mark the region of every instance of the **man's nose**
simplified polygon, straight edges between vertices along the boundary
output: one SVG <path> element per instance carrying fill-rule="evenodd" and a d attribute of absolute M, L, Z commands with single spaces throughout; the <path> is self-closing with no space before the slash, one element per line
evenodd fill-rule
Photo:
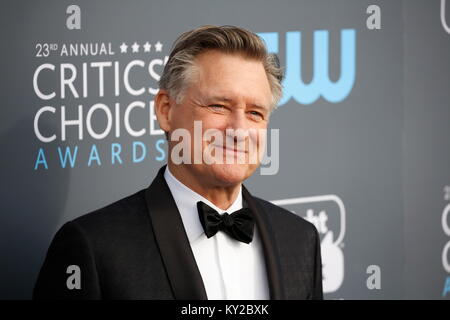
<path fill-rule="evenodd" d="M 234 144 L 244 142 L 248 139 L 248 134 L 249 124 L 248 120 L 246 116 L 245 110 L 239 109 L 232 113 L 228 120 L 227 130 L 226 135 L 226 140 L 231 140 Z"/>
<path fill-rule="evenodd" d="M 228 125 L 227 127 L 231 129 L 238 130 L 236 129 L 247 130 L 248 128 L 248 123 L 246 115 L 245 110 L 239 109 L 232 113 L 228 120 Z"/>

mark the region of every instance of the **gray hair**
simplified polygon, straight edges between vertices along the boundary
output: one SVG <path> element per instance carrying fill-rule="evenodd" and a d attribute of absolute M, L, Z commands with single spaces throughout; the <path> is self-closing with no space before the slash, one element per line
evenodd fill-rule
<path fill-rule="evenodd" d="M 252 32 L 245 29 L 234 26 L 216 26 L 206 25 L 184 33 L 179 36 L 175 42 L 159 82 L 160 88 L 166 90 L 179 104 L 183 98 L 183 91 L 192 79 L 194 62 L 196 56 L 206 51 L 215 49 L 226 53 L 235 54 L 233 53 L 241 54 L 245 57 L 259 61 L 263 64 L 270 86 L 272 94 L 272 102 L 273 108 L 277 106 L 282 94 L 282 87 L 281 82 L 283 77 L 278 58 L 275 54 L 268 54 L 264 42 L 259 36 Z"/>

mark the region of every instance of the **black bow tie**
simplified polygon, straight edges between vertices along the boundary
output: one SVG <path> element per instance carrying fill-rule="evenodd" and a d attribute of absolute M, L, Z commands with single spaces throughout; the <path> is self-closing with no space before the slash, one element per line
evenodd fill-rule
<path fill-rule="evenodd" d="M 226 233 L 237 240 L 248 244 L 251 242 L 253 237 L 254 223 L 252 211 L 248 208 L 243 208 L 231 214 L 225 212 L 222 216 L 215 210 L 201 201 L 197 202 L 197 207 L 200 221 L 203 227 L 205 233 L 208 238 L 212 237 L 220 230 Z"/>

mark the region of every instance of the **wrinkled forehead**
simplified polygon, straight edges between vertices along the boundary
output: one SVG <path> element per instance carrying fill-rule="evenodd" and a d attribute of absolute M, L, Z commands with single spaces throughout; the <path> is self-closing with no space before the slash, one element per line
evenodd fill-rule
<path fill-rule="evenodd" d="M 211 101 L 219 101 L 231 104 L 241 101 L 261 107 L 270 109 L 272 100 L 272 94 L 268 78 L 262 62 L 254 59 L 248 59 L 239 55 L 222 53 L 223 52 L 209 52 L 198 57 L 194 63 L 189 86 L 199 99 Z"/>

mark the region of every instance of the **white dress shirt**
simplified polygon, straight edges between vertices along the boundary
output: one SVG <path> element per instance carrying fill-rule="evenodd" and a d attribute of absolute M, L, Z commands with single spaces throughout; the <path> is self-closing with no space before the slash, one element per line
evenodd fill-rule
<path fill-rule="evenodd" d="M 167 166 L 165 171 L 164 176 L 178 208 L 198 267 L 202 277 L 208 299 L 213 300 L 239 300 L 270 299 L 266 269 L 262 244 L 255 225 L 255 231 L 252 242 L 248 244 L 235 240 L 220 230 L 214 236 L 208 239 L 205 234 L 200 221 L 196 205 L 198 201 L 202 201 L 215 210 L 220 214 L 226 212 L 230 214 L 242 208 L 242 187 L 236 199 L 227 210 L 222 210 L 206 199 L 186 186 L 173 176 Z"/>

